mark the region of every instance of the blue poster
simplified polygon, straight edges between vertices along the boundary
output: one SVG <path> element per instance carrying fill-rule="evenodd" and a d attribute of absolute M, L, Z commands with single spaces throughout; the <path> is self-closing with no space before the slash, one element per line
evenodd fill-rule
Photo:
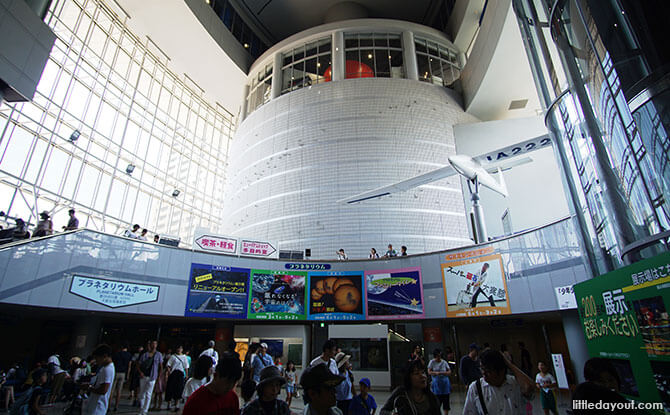
<path fill-rule="evenodd" d="M 185 313 L 185 316 L 213 317 L 218 318 L 234 318 L 245 319 L 246 315 L 248 299 L 249 269 L 200 264 L 192 263 L 190 281 Z"/>
<path fill-rule="evenodd" d="M 423 293 L 420 267 L 407 268 L 391 270 L 365 271 L 367 304 L 367 319 L 399 319 L 424 318 L 424 312 Z"/>
<path fill-rule="evenodd" d="M 363 271 L 356 272 L 309 272 L 309 304 L 308 319 L 319 320 L 365 320 L 363 289 Z"/>

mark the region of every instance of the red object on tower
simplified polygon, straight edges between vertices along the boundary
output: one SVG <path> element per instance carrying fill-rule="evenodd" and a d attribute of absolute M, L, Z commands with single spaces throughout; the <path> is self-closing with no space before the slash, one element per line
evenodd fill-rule
<path fill-rule="evenodd" d="M 348 79 L 355 78 L 363 78 L 374 77 L 374 73 L 373 69 L 369 66 L 363 63 L 357 61 L 347 60 L 345 66 L 345 70 L 346 76 L 344 77 Z M 332 71 L 330 65 L 324 73 L 324 77 L 326 82 L 332 81 Z"/>

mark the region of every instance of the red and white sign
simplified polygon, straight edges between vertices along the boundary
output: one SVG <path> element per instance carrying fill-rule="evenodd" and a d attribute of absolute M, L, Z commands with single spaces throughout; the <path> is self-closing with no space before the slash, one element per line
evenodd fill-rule
<path fill-rule="evenodd" d="M 237 252 L 237 239 L 222 236 L 210 235 L 203 235 L 195 238 L 195 244 L 198 249 L 211 252 L 234 254 Z"/>
<path fill-rule="evenodd" d="M 239 254 L 243 256 L 248 256 L 268 258 L 278 258 L 278 252 L 275 248 L 273 243 L 267 242 L 249 240 L 241 239 L 240 242 L 240 249 Z"/>

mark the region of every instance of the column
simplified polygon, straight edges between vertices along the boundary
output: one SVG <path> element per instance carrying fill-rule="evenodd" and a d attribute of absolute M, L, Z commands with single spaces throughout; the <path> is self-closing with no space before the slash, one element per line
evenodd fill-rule
<path fill-rule="evenodd" d="M 404 31 L 401 36 L 402 40 L 403 56 L 403 60 L 405 68 L 405 72 L 407 79 L 418 80 L 418 69 L 416 57 L 416 52 L 413 33 L 409 31 Z"/>
<path fill-rule="evenodd" d="M 341 30 L 332 34 L 332 81 L 339 81 L 345 79 L 346 75 L 345 55 L 345 51 L 344 34 Z"/>
<path fill-rule="evenodd" d="M 564 333 L 570 354 L 570 359 L 572 363 L 572 369 L 576 377 L 577 383 L 584 382 L 583 370 L 585 362 L 590 358 L 584 336 L 584 332 L 578 315 L 577 310 L 566 310 L 561 312 Z"/>
<path fill-rule="evenodd" d="M 271 95 L 271 99 L 275 99 L 281 95 L 282 81 L 282 55 L 280 52 L 276 52 L 274 56 L 273 68 L 272 72 Z"/>
<path fill-rule="evenodd" d="M 91 354 L 100 341 L 102 325 L 100 317 L 90 316 L 82 316 L 77 322 L 72 333 L 71 347 L 70 348 L 72 356 L 78 356 L 85 358 Z"/>
<path fill-rule="evenodd" d="M 218 353 L 220 357 L 224 352 L 229 351 L 228 348 L 229 343 L 233 340 L 233 323 L 224 321 L 222 322 L 217 322 L 215 330 L 215 349 Z"/>
<path fill-rule="evenodd" d="M 250 89 L 248 84 L 247 83 L 244 87 L 243 98 L 242 102 L 241 115 L 241 120 L 243 120 L 246 118 L 247 114 L 248 101 L 249 91 Z"/>

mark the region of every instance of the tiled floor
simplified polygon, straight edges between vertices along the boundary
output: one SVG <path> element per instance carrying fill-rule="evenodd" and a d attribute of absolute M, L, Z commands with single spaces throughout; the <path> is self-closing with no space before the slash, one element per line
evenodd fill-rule
<path fill-rule="evenodd" d="M 450 401 L 451 405 L 451 414 L 461 414 L 462 412 L 465 399 L 465 392 L 459 384 L 452 392 Z M 120 414 L 118 415 L 138 414 L 138 408 L 132 406 L 130 400 L 127 399 L 127 393 L 124 394 L 117 412 L 109 411 L 109 415 Z M 558 399 L 559 411 L 560 414 L 565 414 L 570 403 L 567 393 L 561 393 Z M 296 415 L 302 414 L 304 408 L 302 397 L 298 398 L 294 398 L 291 404 L 291 412 Z M 371 391 L 379 407 L 383 405 L 391 394 L 387 391 Z M 53 406 L 45 408 L 48 415 L 62 415 L 66 404 L 60 402 Z M 537 394 L 531 403 L 533 408 L 532 415 L 539 415 L 543 414 Z M 172 411 L 168 411 L 164 402 L 161 411 L 150 411 L 150 415 L 180 415 Z M 285 398 L 285 392 L 282 392 L 280 398 Z M 521 415 L 526 415 L 525 410 Z M 242 401 L 239 406 L 243 406 Z M 377 414 L 380 414 L 378 409 Z"/>

